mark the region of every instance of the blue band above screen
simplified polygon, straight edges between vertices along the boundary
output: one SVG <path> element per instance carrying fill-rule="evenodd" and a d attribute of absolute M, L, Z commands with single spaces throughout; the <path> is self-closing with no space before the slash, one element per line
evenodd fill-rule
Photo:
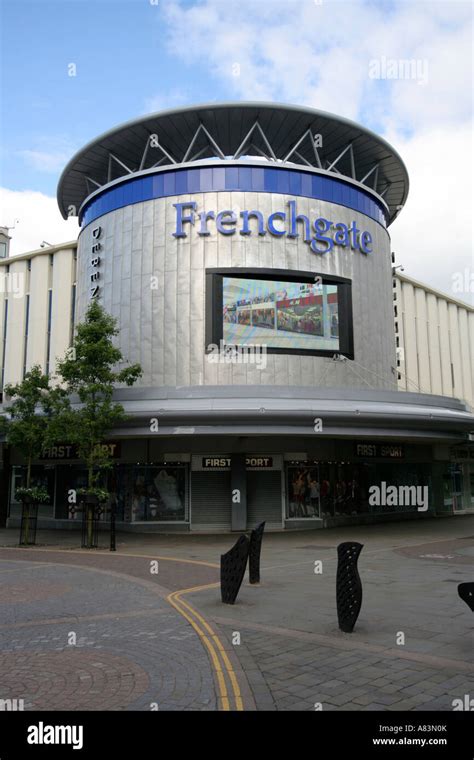
<path fill-rule="evenodd" d="M 155 199 L 196 193 L 224 191 L 278 193 L 317 199 L 348 207 L 373 219 L 385 227 L 387 223 L 384 207 L 369 194 L 341 180 L 298 170 L 278 168 L 235 166 L 229 167 L 218 166 L 178 169 L 142 176 L 127 180 L 104 191 L 83 206 L 80 223 L 85 226 L 104 214 L 133 204 Z"/>

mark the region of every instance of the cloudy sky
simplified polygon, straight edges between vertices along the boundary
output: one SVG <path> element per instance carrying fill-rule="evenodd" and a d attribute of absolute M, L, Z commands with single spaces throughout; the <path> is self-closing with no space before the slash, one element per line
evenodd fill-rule
<path fill-rule="evenodd" d="M 404 160 L 410 176 L 410 193 L 405 208 L 390 229 L 393 248 L 406 273 L 458 298 L 474 302 L 474 260 L 472 240 L 472 3 L 431 0 L 386 1 L 380 0 L 89 0 L 0 0 L 2 19 L 2 107 L 0 169 L 0 224 L 13 226 L 12 254 L 36 248 L 44 240 L 53 243 L 74 239 L 78 231 L 75 220 L 62 221 L 55 200 L 57 182 L 64 165 L 77 149 L 113 125 L 148 112 L 179 105 L 228 100 L 266 100 L 311 106 L 356 120 L 391 141 Z M 407 60 L 418 62 L 414 77 L 377 80 L 369 75 L 374 62 Z M 69 76 L 74 63 L 76 76 Z"/>

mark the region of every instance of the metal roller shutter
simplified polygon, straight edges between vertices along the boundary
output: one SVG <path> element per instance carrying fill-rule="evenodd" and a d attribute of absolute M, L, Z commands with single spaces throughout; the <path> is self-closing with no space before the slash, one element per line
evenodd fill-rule
<path fill-rule="evenodd" d="M 267 472 L 247 471 L 247 520 L 248 528 L 252 529 L 262 521 L 266 521 L 266 528 L 282 528 L 282 505 L 281 482 L 281 471 L 271 471 Z"/>
<path fill-rule="evenodd" d="M 231 530 L 231 483 L 230 472 L 205 472 L 193 471 L 191 475 L 191 530 L 197 531 L 202 530 Z"/>

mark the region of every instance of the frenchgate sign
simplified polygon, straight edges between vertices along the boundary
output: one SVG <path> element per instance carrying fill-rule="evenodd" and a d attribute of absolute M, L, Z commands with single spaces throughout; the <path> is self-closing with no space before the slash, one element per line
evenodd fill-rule
<path fill-rule="evenodd" d="M 187 237 L 185 225 L 195 226 L 198 219 L 197 235 L 205 237 L 210 235 L 209 223 L 213 222 L 218 233 L 227 236 L 233 235 L 238 231 L 241 236 L 251 236 L 250 219 L 256 220 L 258 235 L 263 236 L 268 233 L 276 237 L 299 238 L 301 229 L 305 241 L 313 253 L 322 254 L 329 253 L 337 246 L 368 254 L 372 253 L 372 234 L 366 230 L 362 231 L 358 229 L 355 220 L 350 225 L 340 222 L 334 222 L 323 217 L 318 217 L 311 222 L 307 215 L 297 213 L 296 201 L 292 200 L 287 203 L 288 209 L 274 212 L 265 220 L 261 210 L 245 210 L 240 212 L 239 216 L 231 209 L 220 211 L 198 211 L 198 202 L 192 201 L 173 204 L 176 210 L 176 224 L 173 236 L 179 239 Z"/>

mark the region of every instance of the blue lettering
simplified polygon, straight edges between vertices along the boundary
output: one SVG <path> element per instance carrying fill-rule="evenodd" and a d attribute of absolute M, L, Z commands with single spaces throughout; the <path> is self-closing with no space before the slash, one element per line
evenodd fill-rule
<path fill-rule="evenodd" d="M 260 211 L 246 211 L 246 210 L 239 213 L 243 220 L 243 225 L 240 231 L 240 235 L 250 235 L 251 231 L 249 227 L 249 219 L 253 217 L 258 220 L 258 234 L 262 236 L 266 235 L 266 231 L 264 226 L 264 222 L 263 215 Z"/>
<path fill-rule="evenodd" d="M 358 236 L 359 230 L 357 229 L 355 220 L 353 221 L 351 226 L 349 230 L 351 234 L 351 247 L 359 251 Z"/>
<path fill-rule="evenodd" d="M 286 219 L 286 212 L 274 212 L 269 216 L 267 224 L 268 229 L 270 233 L 276 236 L 282 236 L 286 235 L 286 230 L 278 230 L 274 225 L 274 219 L 278 218 L 282 219 L 284 223 Z"/>
<path fill-rule="evenodd" d="M 208 236 L 211 234 L 207 228 L 207 219 L 215 219 L 215 212 L 211 211 L 208 212 L 204 211 L 199 214 L 201 222 L 200 228 L 198 232 L 199 236 Z"/>
<path fill-rule="evenodd" d="M 296 201 L 292 200 L 288 202 L 289 211 L 287 223 L 287 212 L 277 211 L 268 216 L 266 226 L 271 235 L 279 237 L 297 238 L 301 235 L 297 224 L 303 224 L 303 237 L 314 253 L 323 254 L 331 252 L 337 246 L 358 250 L 366 254 L 373 253 L 373 236 L 367 231 L 360 232 L 354 220 L 349 226 L 341 222 L 334 223 L 323 217 L 316 218 L 311 225 L 307 215 L 297 215 Z M 176 229 L 172 236 L 179 238 L 186 237 L 185 224 L 195 225 L 195 217 L 199 216 L 200 224 L 198 230 L 198 236 L 208 236 L 212 233 L 208 228 L 208 220 L 215 220 L 216 229 L 221 235 L 235 235 L 238 218 L 233 210 L 225 210 L 217 213 L 213 211 L 203 211 L 196 214 L 197 203 L 193 201 L 173 204 L 176 209 Z M 250 219 L 257 219 L 258 236 L 266 235 L 264 215 L 258 210 L 248 211 L 240 212 L 241 221 L 240 234 L 249 237 L 252 233 L 250 226 Z M 275 225 L 277 220 L 283 224 L 280 228 Z"/>
<path fill-rule="evenodd" d="M 183 225 L 186 221 L 194 225 L 194 213 L 187 216 L 183 216 L 183 209 L 192 209 L 193 213 L 197 207 L 197 202 L 186 202 L 184 203 L 178 203 L 172 205 L 177 209 L 176 230 L 173 234 L 173 236 L 178 237 L 185 237 L 187 236 L 183 229 Z"/>
<path fill-rule="evenodd" d="M 341 223 L 335 224 L 336 233 L 334 237 L 334 242 L 338 245 L 345 247 L 349 246 L 349 232 L 348 228 L 345 224 Z"/>
<path fill-rule="evenodd" d="M 331 237 L 326 236 L 323 234 L 329 231 L 332 225 L 332 222 L 324 218 L 319 218 L 314 221 L 313 226 L 315 231 L 315 235 L 311 242 L 311 250 L 316 253 L 328 253 L 333 249 L 334 243 Z M 327 246 L 326 248 L 321 250 L 318 246 L 319 241 Z"/>
<path fill-rule="evenodd" d="M 368 254 L 372 252 L 372 247 L 368 248 L 372 243 L 372 235 L 367 231 L 361 232 L 360 241 L 360 248 L 363 253 Z"/>
<path fill-rule="evenodd" d="M 304 215 L 296 215 L 296 201 L 289 201 L 290 213 L 290 231 L 288 234 L 288 238 L 295 238 L 299 237 L 299 233 L 297 231 L 297 222 L 303 222 L 305 227 L 304 240 L 305 242 L 309 242 L 311 238 L 310 227 L 310 222 L 308 218 Z"/>
<path fill-rule="evenodd" d="M 226 229 L 224 225 L 236 224 L 237 218 L 234 212 L 230 210 L 226 210 L 221 212 L 217 214 L 216 221 L 217 230 L 222 234 L 227 235 L 231 235 L 235 234 L 236 229 Z"/>

